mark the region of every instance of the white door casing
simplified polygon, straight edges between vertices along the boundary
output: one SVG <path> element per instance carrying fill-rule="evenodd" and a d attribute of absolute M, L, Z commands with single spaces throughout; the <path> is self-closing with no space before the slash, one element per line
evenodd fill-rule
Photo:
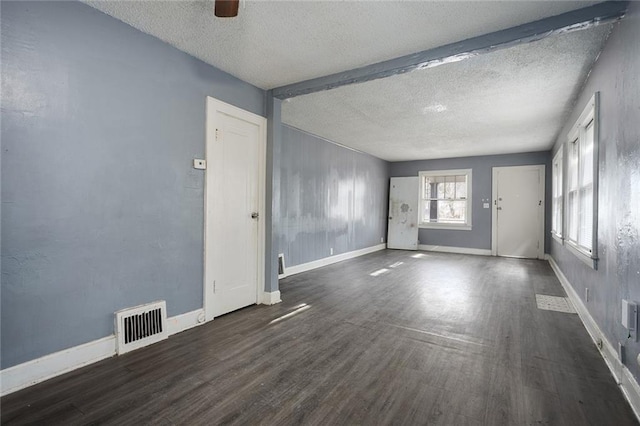
<path fill-rule="evenodd" d="M 492 179 L 492 255 L 497 256 L 544 259 L 544 217 L 545 201 L 544 197 L 545 165 L 531 165 L 529 166 L 494 167 Z"/>
<path fill-rule="evenodd" d="M 225 313 L 256 303 L 260 303 L 264 287 L 265 201 L 266 133 L 266 122 L 265 118 L 207 96 L 206 151 L 207 169 L 206 173 L 205 198 L 204 307 L 206 321 Z"/>
<path fill-rule="evenodd" d="M 394 177 L 390 179 L 389 213 L 387 247 L 393 249 L 417 250 L 418 246 L 418 214 L 419 178 L 417 177 Z"/>

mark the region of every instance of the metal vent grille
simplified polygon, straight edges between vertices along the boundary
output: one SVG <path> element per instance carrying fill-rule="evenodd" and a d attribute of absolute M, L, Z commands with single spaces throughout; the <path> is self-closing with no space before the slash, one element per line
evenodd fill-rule
<path fill-rule="evenodd" d="M 166 321 L 166 301 L 160 301 L 123 310 L 116 312 L 116 332 L 118 345 L 117 352 L 120 354 L 145 346 L 167 338 Z"/>
<path fill-rule="evenodd" d="M 126 344 L 163 332 L 163 327 L 160 308 L 158 308 L 141 314 L 129 316 L 124 318 L 124 343 Z"/>

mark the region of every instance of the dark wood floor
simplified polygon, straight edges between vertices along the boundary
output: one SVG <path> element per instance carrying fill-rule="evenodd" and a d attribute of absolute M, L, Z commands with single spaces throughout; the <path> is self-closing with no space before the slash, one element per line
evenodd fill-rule
<path fill-rule="evenodd" d="M 638 423 L 576 314 L 537 310 L 534 294 L 565 295 L 547 262 L 474 256 L 427 253 L 416 259 L 416 252 L 384 251 L 281 280 L 282 304 L 250 307 L 172 337 L 162 343 L 116 358 L 109 359 L 2 398 L 2 424 L 262 424 L 271 425 L 308 424 L 327 425 L 338 424 L 529 425 L 629 425 Z M 369 275 L 383 268 L 388 270 L 376 276 Z"/>

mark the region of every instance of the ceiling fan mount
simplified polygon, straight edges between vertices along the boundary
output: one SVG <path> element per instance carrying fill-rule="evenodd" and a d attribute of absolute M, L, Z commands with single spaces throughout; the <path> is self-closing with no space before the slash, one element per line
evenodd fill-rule
<path fill-rule="evenodd" d="M 214 13 L 216 17 L 225 18 L 229 18 L 238 16 L 239 2 L 240 0 L 215 0 Z"/>

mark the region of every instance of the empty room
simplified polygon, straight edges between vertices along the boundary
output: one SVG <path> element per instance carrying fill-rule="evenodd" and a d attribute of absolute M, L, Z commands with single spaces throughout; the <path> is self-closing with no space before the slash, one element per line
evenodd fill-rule
<path fill-rule="evenodd" d="M 364 425 L 636 425 L 640 418 L 640 351 L 638 309 L 640 302 L 640 1 L 290 1 L 260 0 L 150 1 L 0 1 L 1 92 L 0 148 L 0 420 L 3 425 L 165 424 Z"/>

